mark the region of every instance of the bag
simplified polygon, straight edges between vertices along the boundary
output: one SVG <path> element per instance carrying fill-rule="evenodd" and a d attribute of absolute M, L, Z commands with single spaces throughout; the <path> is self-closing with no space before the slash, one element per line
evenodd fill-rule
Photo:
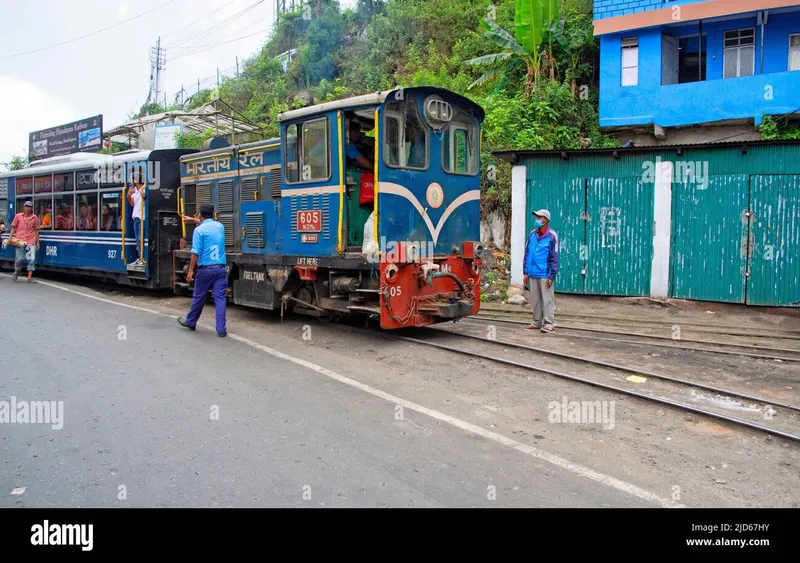
<path fill-rule="evenodd" d="M 374 202 L 374 174 L 366 173 L 361 176 L 359 196 L 359 204 L 362 205 Z"/>

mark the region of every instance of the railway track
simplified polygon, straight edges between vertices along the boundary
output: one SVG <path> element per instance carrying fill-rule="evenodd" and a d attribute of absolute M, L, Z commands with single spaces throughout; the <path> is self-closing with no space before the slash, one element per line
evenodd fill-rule
<path fill-rule="evenodd" d="M 675 326 L 686 327 L 685 331 L 692 332 L 738 336 L 793 340 L 800 340 L 800 330 L 774 327 L 752 327 L 752 332 L 741 332 L 742 325 L 715 324 L 703 323 L 679 319 L 668 320 L 664 319 L 648 319 L 625 317 L 607 317 L 602 315 L 559 313 L 558 318 L 574 322 L 584 322 L 595 319 L 598 323 L 606 325 L 639 326 L 643 328 L 665 328 L 670 329 Z M 523 314 L 522 312 L 483 308 L 478 316 L 492 316 L 496 318 L 506 318 L 520 320 L 528 319 L 531 314 Z"/>
<path fill-rule="evenodd" d="M 684 338 L 675 339 L 671 337 L 633 332 L 625 332 L 572 326 L 559 325 L 558 329 L 561 334 L 568 337 L 577 337 L 568 331 L 597 333 L 609 335 L 604 337 L 581 334 L 579 338 L 586 338 L 600 340 L 608 340 L 617 342 L 671 348 L 720 354 L 744 356 L 770 360 L 777 360 L 789 362 L 800 362 L 800 350 L 788 348 L 780 348 L 761 346 L 757 345 Z M 478 315 L 464 319 L 471 324 L 476 322 L 486 324 L 487 321 L 519 325 L 527 325 L 531 322 L 509 318 L 501 318 Z M 681 344 L 677 343 L 703 344 L 717 347 L 722 349 L 715 349 Z M 625 336 L 637 338 L 645 340 L 632 340 L 620 338 Z M 738 348 L 751 351 L 747 352 L 734 350 L 730 348 Z"/>
<path fill-rule="evenodd" d="M 591 358 L 562 353 L 502 340 L 492 340 L 484 337 L 453 330 L 429 327 L 417 330 L 416 334 L 425 338 L 395 334 L 385 335 L 390 338 L 449 351 L 471 357 L 548 375 L 638 398 L 650 402 L 664 405 L 788 439 L 800 443 L 800 435 L 792 431 L 737 417 L 689 404 L 679 398 L 688 391 L 703 390 L 727 398 L 734 397 L 763 404 L 766 409 L 783 418 L 797 417 L 796 413 L 800 412 L 800 406 L 729 390 L 623 365 L 613 364 Z M 667 396 L 653 395 L 604 382 L 608 377 L 607 373 L 595 373 L 593 377 L 583 377 L 543 366 L 539 364 L 528 363 L 486 353 L 449 342 L 440 342 L 440 338 L 446 340 L 477 340 L 491 347 L 510 348 L 541 357 L 546 356 L 584 369 L 589 366 L 646 376 L 657 380 Z M 436 332 L 437 337 L 430 338 Z"/>

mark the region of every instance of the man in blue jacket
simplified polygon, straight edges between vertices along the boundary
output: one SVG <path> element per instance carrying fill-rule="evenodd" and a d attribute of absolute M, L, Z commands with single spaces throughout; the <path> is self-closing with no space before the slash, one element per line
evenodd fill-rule
<path fill-rule="evenodd" d="M 559 260 L 559 241 L 557 233 L 549 227 L 550 213 L 545 208 L 532 213 L 536 219 L 536 229 L 530 233 L 526 246 L 523 264 L 523 281 L 526 287 L 530 284 L 531 297 L 533 313 L 533 324 L 528 326 L 526 330 L 534 330 L 539 329 L 543 332 L 550 333 L 554 331 L 555 324 L 554 313 L 555 309 L 554 292 L 554 280 L 558 270 Z"/>

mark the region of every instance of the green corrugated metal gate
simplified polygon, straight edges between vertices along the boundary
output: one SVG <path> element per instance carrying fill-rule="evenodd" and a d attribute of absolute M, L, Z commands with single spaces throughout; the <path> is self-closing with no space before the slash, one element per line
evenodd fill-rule
<path fill-rule="evenodd" d="M 748 144 L 592 151 L 526 153 L 520 163 L 526 166 L 526 234 L 533 230 L 531 211 L 547 207 L 552 215 L 551 226 L 558 232 L 561 244 L 561 268 L 557 283 L 558 292 L 604 295 L 647 296 L 658 283 L 654 265 L 664 258 L 663 283 L 670 297 L 757 305 L 800 306 L 800 143 L 756 143 Z M 667 163 L 672 175 L 658 187 L 644 172 L 654 162 Z M 670 227 L 662 242 L 655 234 L 654 222 L 661 217 Z"/>

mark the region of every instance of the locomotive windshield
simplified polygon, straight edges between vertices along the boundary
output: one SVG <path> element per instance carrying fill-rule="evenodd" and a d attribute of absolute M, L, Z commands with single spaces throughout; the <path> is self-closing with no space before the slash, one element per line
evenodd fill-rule
<path fill-rule="evenodd" d="M 385 146 L 384 159 L 385 164 L 390 167 L 418 170 L 424 170 L 428 168 L 428 134 L 419 112 L 416 98 L 410 98 L 403 101 L 391 102 L 386 104 Z"/>

